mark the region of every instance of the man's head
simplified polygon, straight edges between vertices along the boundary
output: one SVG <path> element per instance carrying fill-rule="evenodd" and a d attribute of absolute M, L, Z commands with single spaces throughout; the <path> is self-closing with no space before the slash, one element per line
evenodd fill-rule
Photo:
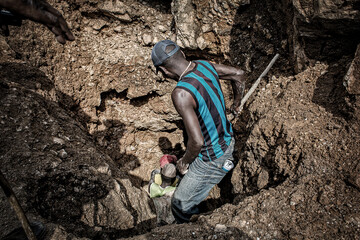
<path fill-rule="evenodd" d="M 154 66 L 158 69 L 156 70 L 161 70 L 165 75 L 171 78 L 175 78 L 177 76 L 173 74 L 176 73 L 176 69 L 179 62 L 182 61 L 186 61 L 185 57 L 180 48 L 175 42 L 166 39 L 156 43 L 152 50 L 151 56 Z"/>
<path fill-rule="evenodd" d="M 156 43 L 152 50 L 151 56 L 153 63 L 155 67 L 158 67 L 164 64 L 167 59 L 168 59 L 180 50 L 180 48 L 177 44 L 170 40 L 166 40 L 168 39 Z"/>

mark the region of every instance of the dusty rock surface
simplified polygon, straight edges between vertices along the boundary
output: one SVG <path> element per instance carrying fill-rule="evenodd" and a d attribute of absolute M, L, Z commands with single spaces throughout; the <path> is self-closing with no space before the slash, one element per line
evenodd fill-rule
<path fill-rule="evenodd" d="M 231 0 L 131 1 L 54 1 L 48 1 L 63 13 L 76 37 L 75 41 L 62 46 L 55 41 L 51 33 L 42 26 L 25 20 L 22 27 L 12 27 L 10 37 L 0 36 L 0 130 L 0 169 L 11 184 L 29 219 L 43 222 L 48 228 L 47 239 L 360 239 L 360 157 L 359 41 L 359 4 L 355 1 L 300 0 L 266 1 Z M 177 42 L 191 59 L 200 58 L 240 67 L 248 72 L 248 89 L 275 54 L 280 52 L 280 58 L 249 100 L 240 116 L 232 120 L 236 139 L 236 167 L 212 192 L 202 207 L 209 214 L 196 216 L 190 224 L 157 227 L 153 205 L 145 190 L 152 170 L 158 166 L 158 161 L 163 154 L 174 154 L 181 158 L 185 148 L 182 122 L 171 103 L 170 93 L 176 82 L 156 74 L 150 59 L 151 48 L 158 40 L 169 38 Z M 0 238 L 16 227 L 19 223 L 5 196 L 0 190 Z M 231 105 L 231 92 L 228 85 L 223 84 L 227 97 L 227 106 Z"/>

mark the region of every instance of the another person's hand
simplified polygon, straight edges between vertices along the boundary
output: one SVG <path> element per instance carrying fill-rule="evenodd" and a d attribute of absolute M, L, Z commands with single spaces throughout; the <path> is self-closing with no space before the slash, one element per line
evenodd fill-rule
<path fill-rule="evenodd" d="M 189 164 L 186 164 L 184 163 L 182 157 L 181 159 L 177 161 L 176 166 L 180 173 L 180 174 L 184 175 L 186 174 L 188 170 Z"/>
<path fill-rule="evenodd" d="M 68 41 L 72 41 L 75 39 L 61 13 L 45 1 L 43 0 L 34 0 L 30 1 L 18 0 L 0 0 L 0 6 L 5 8 L 13 13 L 17 14 L 23 17 L 42 24 L 48 27 L 49 30 L 54 33 L 56 38 L 59 43 L 64 44 Z"/>

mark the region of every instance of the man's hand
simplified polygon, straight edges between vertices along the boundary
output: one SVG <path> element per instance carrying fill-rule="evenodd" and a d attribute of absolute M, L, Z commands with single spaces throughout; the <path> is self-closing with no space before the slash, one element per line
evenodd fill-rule
<path fill-rule="evenodd" d="M 242 80 L 236 81 L 232 81 L 232 87 L 234 95 L 234 101 L 231 107 L 231 111 L 235 116 L 236 117 L 242 110 L 240 106 L 241 105 L 241 101 L 244 95 L 245 87 L 245 81 L 241 79 Z"/>
<path fill-rule="evenodd" d="M 177 161 L 176 166 L 180 173 L 180 174 L 184 175 L 186 174 L 188 170 L 189 164 L 186 164 L 184 163 L 182 157 L 181 159 Z"/>
<path fill-rule="evenodd" d="M 44 0 L 0 0 L 0 6 L 5 8 L 13 13 L 14 13 L 23 17 L 42 24 L 48 27 L 48 29 L 54 33 L 56 38 L 59 43 L 64 44 L 68 41 L 72 41 L 75 39 L 61 13 L 54 8 Z"/>

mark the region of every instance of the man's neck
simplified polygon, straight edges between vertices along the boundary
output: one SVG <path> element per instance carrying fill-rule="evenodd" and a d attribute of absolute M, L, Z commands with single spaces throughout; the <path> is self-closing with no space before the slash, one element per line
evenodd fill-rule
<path fill-rule="evenodd" d="M 177 69 L 176 73 L 178 76 L 178 77 L 180 81 L 180 77 L 184 76 L 186 73 L 186 72 L 190 71 L 193 67 L 194 63 L 191 61 L 183 61 L 183 62 L 179 64 Z"/>

